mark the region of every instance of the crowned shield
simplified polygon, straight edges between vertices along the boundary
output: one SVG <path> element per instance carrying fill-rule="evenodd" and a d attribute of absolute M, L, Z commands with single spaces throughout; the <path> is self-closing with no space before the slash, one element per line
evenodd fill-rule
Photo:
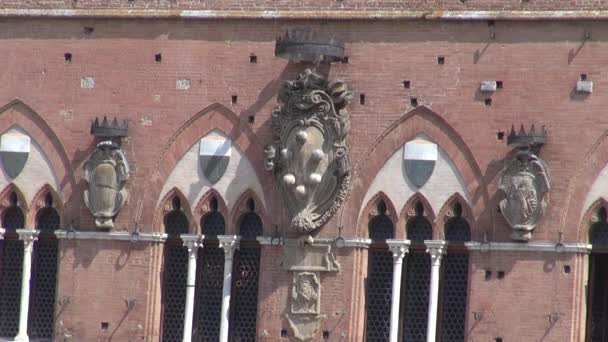
<path fill-rule="evenodd" d="M 8 176 L 13 179 L 17 177 L 24 168 L 28 158 L 30 150 L 30 136 L 16 132 L 4 133 L 0 138 L 0 160 L 2 163 L 3 168 Z"/>
<path fill-rule="evenodd" d="M 419 188 L 423 186 L 428 180 L 432 174 L 437 160 L 437 145 L 429 141 L 420 139 L 416 139 L 405 144 L 404 149 L 404 166 L 406 174 L 412 184 Z"/>
<path fill-rule="evenodd" d="M 267 170 L 273 170 L 281 193 L 291 216 L 291 227 L 301 234 L 308 234 L 323 225 L 339 208 L 348 190 L 351 168 L 348 156 L 346 137 L 350 127 L 349 115 L 345 108 L 352 98 L 352 94 L 342 81 L 330 82 L 310 70 L 306 70 L 296 80 L 286 82 L 279 93 L 279 100 L 282 104 L 272 112 L 272 126 L 276 142 L 265 147 L 265 162 Z"/>
<path fill-rule="evenodd" d="M 213 184 L 219 181 L 227 169 L 231 155 L 232 144 L 230 140 L 218 134 L 212 133 L 201 139 L 199 150 L 199 163 L 204 176 Z"/>

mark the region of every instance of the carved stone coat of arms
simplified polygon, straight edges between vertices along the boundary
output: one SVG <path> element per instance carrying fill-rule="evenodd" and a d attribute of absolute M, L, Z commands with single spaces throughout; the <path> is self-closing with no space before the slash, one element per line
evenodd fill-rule
<path fill-rule="evenodd" d="M 89 185 L 84 193 L 84 199 L 85 203 L 92 213 L 95 218 L 96 227 L 102 229 L 108 229 L 113 227 L 113 219 L 127 200 L 127 190 L 125 187 L 129 174 L 129 167 L 125 156 L 115 143 L 108 141 L 103 141 L 97 145 L 97 148 L 84 165 L 85 179 Z"/>
<path fill-rule="evenodd" d="M 291 215 L 291 227 L 301 234 L 309 234 L 327 222 L 340 206 L 348 190 L 351 170 L 346 139 L 350 126 L 349 113 L 344 109 L 354 96 L 343 81 L 330 82 L 308 69 L 294 80 L 285 82 L 278 96 L 281 106 L 275 108 L 272 114 L 272 125 L 275 142 L 265 147 L 265 162 L 267 170 L 273 170 L 281 193 Z"/>
<path fill-rule="evenodd" d="M 541 220 L 544 214 L 547 203 L 548 193 L 550 189 L 549 176 L 547 168 L 544 162 L 534 154 L 528 151 L 519 151 L 514 159 L 504 169 L 499 182 L 499 189 L 504 192 L 505 196 L 500 202 L 500 206 L 501 212 L 506 220 L 513 230 L 512 239 L 520 241 L 529 241 L 531 238 L 531 232 Z"/>

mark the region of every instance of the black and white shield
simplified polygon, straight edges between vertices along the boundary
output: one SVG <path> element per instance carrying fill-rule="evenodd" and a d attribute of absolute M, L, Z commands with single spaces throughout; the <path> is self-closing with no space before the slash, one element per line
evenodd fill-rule
<path fill-rule="evenodd" d="M 227 168 L 230 160 L 231 152 L 231 141 L 221 135 L 212 133 L 200 140 L 199 157 L 199 163 L 205 177 L 213 184 L 220 180 Z"/>
<path fill-rule="evenodd" d="M 416 139 L 405 144 L 404 149 L 404 166 L 407 176 L 412 184 L 419 188 L 423 186 L 428 180 L 432 174 L 437 160 L 437 145 L 429 141 L 420 139 Z"/>
<path fill-rule="evenodd" d="M 8 176 L 13 179 L 19 175 L 23 169 L 27 161 L 30 150 L 30 137 L 26 135 L 17 133 L 5 133 L 0 138 L 0 160 L 5 171 Z"/>

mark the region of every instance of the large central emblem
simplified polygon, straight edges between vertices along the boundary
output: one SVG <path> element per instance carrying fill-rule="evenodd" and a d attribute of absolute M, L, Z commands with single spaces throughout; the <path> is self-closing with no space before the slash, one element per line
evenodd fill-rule
<path fill-rule="evenodd" d="M 329 82 L 319 75 L 307 69 L 294 80 L 285 82 L 278 96 L 278 101 L 283 104 L 275 108 L 272 114 L 272 127 L 276 142 L 265 147 L 265 162 L 267 170 L 273 170 L 282 195 L 291 214 L 291 227 L 301 234 L 308 234 L 320 227 L 338 210 L 349 188 L 351 167 L 349 159 L 346 139 L 350 126 L 349 114 L 344 107 L 351 101 L 353 94 L 342 81 Z"/>

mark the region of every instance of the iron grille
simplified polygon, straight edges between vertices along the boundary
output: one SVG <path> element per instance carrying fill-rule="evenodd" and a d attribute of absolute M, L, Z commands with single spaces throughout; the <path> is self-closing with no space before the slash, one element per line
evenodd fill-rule
<path fill-rule="evenodd" d="M 258 236 L 262 234 L 263 230 L 262 222 L 259 216 L 252 212 L 244 214 L 241 222 L 240 229 L 240 234 L 243 239 L 254 239 Z"/>
<path fill-rule="evenodd" d="M 371 220 L 369 224 L 369 235 L 372 240 L 379 240 L 392 239 L 394 236 L 394 228 L 393 224 L 391 220 L 388 216 L 384 215 L 378 215 Z"/>
<path fill-rule="evenodd" d="M 465 341 L 465 324 L 467 301 L 469 266 L 469 258 L 468 254 L 450 253 L 444 257 L 444 274 L 441 306 L 442 304 L 441 330 L 442 342 L 461 342 Z"/>
<path fill-rule="evenodd" d="M 389 337 L 391 300 L 392 294 L 392 272 L 393 260 L 392 253 L 386 250 L 370 249 L 368 263 L 367 293 L 366 306 L 366 340 L 369 342 L 376 341 L 380 342 L 388 341 Z"/>
<path fill-rule="evenodd" d="M 217 211 L 212 211 L 201 219 L 202 234 L 206 236 L 222 235 L 225 234 L 225 222 L 223 217 L 221 213 Z"/>
<path fill-rule="evenodd" d="M 187 216 L 180 210 L 173 210 L 167 214 L 165 218 L 165 229 L 167 234 L 172 235 L 187 234 L 189 230 L 189 222 Z"/>
<path fill-rule="evenodd" d="M 242 243 L 240 249 L 235 252 L 235 258 L 233 270 L 233 283 L 232 288 L 233 298 L 231 307 L 230 334 L 232 342 L 251 341 L 256 341 L 257 304 L 258 294 L 258 285 L 260 262 L 260 249 L 257 245 L 250 245 Z"/>
<path fill-rule="evenodd" d="M 28 322 L 29 322 L 28 333 L 29 337 L 38 341 L 51 341 L 53 337 L 54 327 L 54 315 L 57 277 L 58 245 L 57 240 L 51 237 L 41 237 L 35 242 L 32 278 L 32 290 Z"/>
<path fill-rule="evenodd" d="M 198 251 L 198 265 L 196 285 L 196 299 L 195 306 L 196 310 L 195 321 L 195 329 L 193 341 L 202 342 L 204 341 L 215 342 L 219 340 L 219 336 L 221 317 L 222 294 L 223 290 L 224 254 L 223 250 L 215 243 L 205 242 L 204 247 Z"/>
<path fill-rule="evenodd" d="M 12 338 L 17 335 L 18 329 L 20 305 L 21 283 L 22 276 L 23 254 L 24 251 L 23 242 L 13 237 L 12 238 L 6 237 L 4 241 L 0 242 L 2 246 L 2 265 L 0 282 L 0 336 Z"/>
<path fill-rule="evenodd" d="M 181 245 L 179 240 L 175 241 L 167 241 L 165 247 L 163 299 L 163 314 L 162 337 L 162 342 L 182 342 L 183 336 L 183 326 L 186 295 L 187 275 L 188 253 L 187 248 Z"/>
<path fill-rule="evenodd" d="M 42 232 L 53 232 L 59 228 L 60 222 L 60 217 L 58 213 L 53 207 L 48 207 L 41 209 L 37 222 L 37 230 L 40 230 Z"/>
<path fill-rule="evenodd" d="M 607 214 L 604 208 L 600 208 L 598 212 L 598 222 L 591 225 L 589 235 L 590 233 L 589 240 L 592 245 L 608 246 L 608 229 Z"/>
<path fill-rule="evenodd" d="M 4 214 L 2 218 L 2 227 L 8 230 L 13 230 L 20 229 L 24 228 L 24 223 L 25 219 L 22 210 L 18 207 L 12 206 L 7 208 L 6 207 Z"/>
<path fill-rule="evenodd" d="M 445 237 L 447 241 L 454 241 L 463 242 L 470 241 L 471 237 L 470 227 L 467 221 L 462 217 L 456 216 L 447 221 L 445 228 Z"/>
<path fill-rule="evenodd" d="M 405 286 L 401 289 L 406 291 L 402 295 L 404 302 L 403 331 L 402 338 L 402 342 L 426 342 L 427 332 L 430 276 L 430 255 L 422 252 L 414 252 L 408 255 L 404 267 L 406 267 L 405 282 Z"/>
<path fill-rule="evenodd" d="M 408 239 L 412 241 L 421 241 L 428 240 L 432 239 L 432 227 L 429 221 L 424 217 L 420 215 L 417 215 L 408 220 L 406 227 L 407 235 Z"/>

